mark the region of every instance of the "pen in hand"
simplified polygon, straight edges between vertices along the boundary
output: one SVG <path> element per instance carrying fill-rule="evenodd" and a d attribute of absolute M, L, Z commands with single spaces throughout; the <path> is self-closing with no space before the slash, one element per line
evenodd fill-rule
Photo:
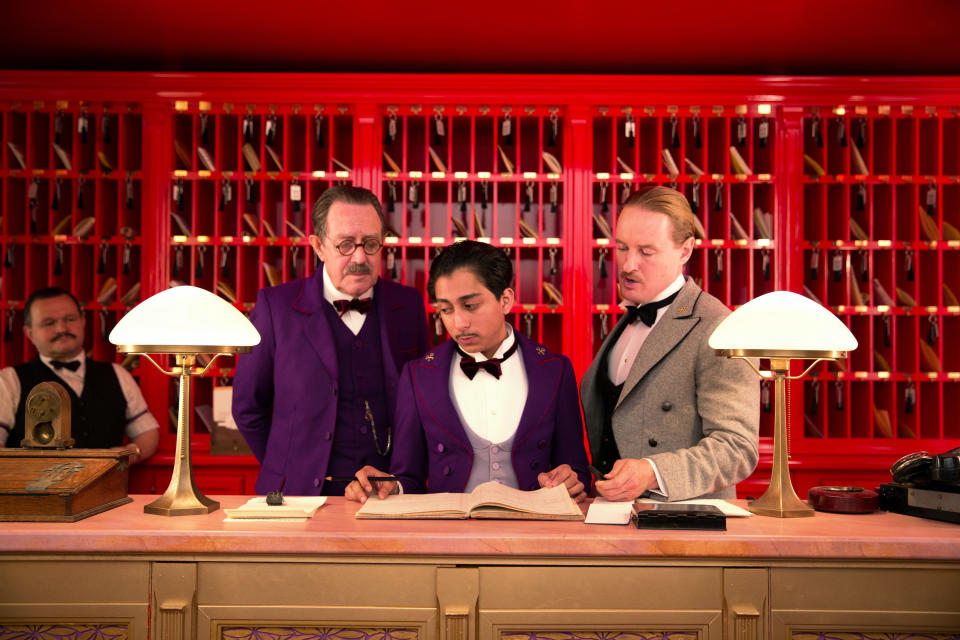
<path fill-rule="evenodd" d="M 354 476 L 326 476 L 324 480 L 331 482 L 343 482 L 348 483 L 359 480 Z M 383 482 L 392 481 L 396 482 L 398 478 L 391 476 L 368 476 L 367 480 L 371 482 Z"/>
<path fill-rule="evenodd" d="M 589 470 L 593 476 L 594 482 L 601 481 L 606 481 L 605 474 L 593 465 L 588 465 Z"/>

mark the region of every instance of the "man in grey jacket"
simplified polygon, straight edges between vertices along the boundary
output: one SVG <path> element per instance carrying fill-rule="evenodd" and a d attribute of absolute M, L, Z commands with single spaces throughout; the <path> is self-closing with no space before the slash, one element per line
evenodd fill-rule
<path fill-rule="evenodd" d="M 621 295 L 627 305 L 623 316 L 603 344 L 580 384 L 592 461 L 606 476 L 596 484 L 599 494 L 610 500 L 631 500 L 648 492 L 672 501 L 701 497 L 735 497 L 735 484 L 751 474 L 758 460 L 759 381 L 747 363 L 718 356 L 708 345 L 709 335 L 730 311 L 726 306 L 683 275 L 683 267 L 694 251 L 695 218 L 685 197 L 673 188 L 653 187 L 635 193 L 623 204 L 616 230 L 616 257 Z"/>

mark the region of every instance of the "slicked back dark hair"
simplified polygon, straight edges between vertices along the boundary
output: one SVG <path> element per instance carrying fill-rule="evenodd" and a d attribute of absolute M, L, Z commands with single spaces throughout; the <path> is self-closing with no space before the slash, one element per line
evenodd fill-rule
<path fill-rule="evenodd" d="M 502 250 L 489 244 L 470 240 L 464 240 L 444 248 L 431 263 L 427 288 L 431 301 L 436 299 L 436 281 L 441 277 L 448 276 L 458 269 L 464 268 L 470 270 L 495 297 L 499 299 L 505 289 L 511 287 L 514 273 L 512 263 Z"/>
<path fill-rule="evenodd" d="M 24 322 L 25 326 L 32 326 L 31 309 L 32 305 L 37 301 L 55 298 L 63 296 L 67 296 L 73 300 L 77 307 L 78 313 L 82 315 L 83 311 L 79 302 L 75 296 L 70 291 L 57 287 L 46 287 L 35 291 L 28 297 L 25 303 Z"/>
<path fill-rule="evenodd" d="M 325 237 L 329 210 L 335 202 L 344 202 L 359 205 L 371 205 L 375 210 L 381 223 L 381 236 L 385 233 L 386 223 L 380 201 L 375 194 L 366 188 L 349 185 L 335 185 L 324 191 L 314 205 L 312 212 L 313 232 L 321 238 Z"/>

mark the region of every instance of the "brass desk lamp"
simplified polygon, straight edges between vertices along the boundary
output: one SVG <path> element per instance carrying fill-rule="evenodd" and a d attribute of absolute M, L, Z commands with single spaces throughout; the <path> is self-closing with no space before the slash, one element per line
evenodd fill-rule
<path fill-rule="evenodd" d="M 179 376 L 179 406 L 175 460 L 170 484 L 162 496 L 144 507 L 144 513 L 169 516 L 204 514 L 217 510 L 220 504 L 203 495 L 195 484 L 191 462 L 190 377 L 203 375 L 220 355 L 249 352 L 260 340 L 259 333 L 245 316 L 225 300 L 206 290 L 191 286 L 179 286 L 161 292 L 143 301 L 122 318 L 111 332 L 109 339 L 121 353 L 141 354 L 166 375 Z M 175 357 L 175 365 L 168 371 L 155 361 L 149 354 L 168 354 Z M 196 370 L 197 355 L 214 355 L 203 369 Z"/>
<path fill-rule="evenodd" d="M 709 344 L 719 355 L 745 360 L 761 378 L 775 380 L 775 414 L 773 463 L 770 484 L 763 496 L 749 504 L 748 509 L 755 514 L 781 518 L 814 516 L 814 510 L 797 496 L 790 479 L 788 463 L 785 398 L 786 381 L 804 377 L 819 361 L 843 359 L 858 346 L 857 340 L 844 323 L 826 308 L 806 297 L 788 291 L 775 291 L 760 296 L 740 307 L 720 323 L 709 339 Z M 814 360 L 800 376 L 788 376 L 792 359 Z M 769 359 L 770 371 L 760 371 L 749 358 Z"/>

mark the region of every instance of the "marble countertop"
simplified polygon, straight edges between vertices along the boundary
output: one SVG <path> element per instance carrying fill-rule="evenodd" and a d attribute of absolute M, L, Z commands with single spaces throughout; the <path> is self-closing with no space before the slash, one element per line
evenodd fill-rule
<path fill-rule="evenodd" d="M 427 556 L 530 557 L 742 558 L 868 560 L 921 560 L 960 561 L 960 525 L 882 512 L 860 515 L 816 513 L 815 517 L 790 519 L 762 517 L 728 518 L 726 532 L 698 531 L 639 530 L 632 526 L 587 525 L 579 522 L 483 520 L 358 520 L 353 517 L 358 505 L 333 497 L 307 522 L 225 522 L 224 508 L 238 507 L 248 499 L 243 496 L 217 496 L 222 508 L 208 515 L 167 517 L 144 514 L 142 508 L 156 496 L 133 496 L 133 502 L 74 523 L 0 522 L 0 553 L 254 554 Z"/>

